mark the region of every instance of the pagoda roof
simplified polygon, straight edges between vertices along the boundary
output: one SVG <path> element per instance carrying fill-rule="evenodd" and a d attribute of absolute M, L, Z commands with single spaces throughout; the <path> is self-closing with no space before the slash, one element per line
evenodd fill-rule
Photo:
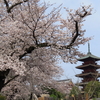
<path fill-rule="evenodd" d="M 79 77 L 90 76 L 90 75 L 100 77 L 100 73 L 96 73 L 88 72 L 90 73 L 85 73 L 74 75 L 77 77 Z"/>
<path fill-rule="evenodd" d="M 81 69 L 91 66 L 96 67 L 98 70 L 100 67 L 100 65 L 90 64 L 86 64 L 88 65 L 81 65 L 76 67 L 77 69 Z"/>
<path fill-rule="evenodd" d="M 84 61 L 86 59 L 91 58 L 96 60 L 94 61 L 96 61 L 100 60 L 100 57 L 98 57 L 94 55 L 93 55 L 89 52 L 88 51 L 87 55 L 81 58 L 77 59 L 79 61 Z"/>
<path fill-rule="evenodd" d="M 90 46 L 88 42 L 88 51 L 87 55 L 76 60 L 81 61 L 83 61 L 89 58 L 95 59 L 95 61 L 96 61 L 100 60 L 100 57 L 98 57 L 94 55 L 90 52 Z"/>

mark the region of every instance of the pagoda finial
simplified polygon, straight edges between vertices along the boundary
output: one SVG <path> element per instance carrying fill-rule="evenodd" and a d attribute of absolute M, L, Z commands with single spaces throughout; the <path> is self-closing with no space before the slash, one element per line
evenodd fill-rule
<path fill-rule="evenodd" d="M 88 41 L 88 54 L 91 54 L 90 49 L 90 43 Z"/>

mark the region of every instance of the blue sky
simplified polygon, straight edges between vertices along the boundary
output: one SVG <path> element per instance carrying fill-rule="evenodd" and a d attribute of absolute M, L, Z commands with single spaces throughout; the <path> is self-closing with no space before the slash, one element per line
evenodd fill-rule
<path fill-rule="evenodd" d="M 99 46 L 100 42 L 99 44 L 100 34 L 100 0 L 42 0 L 44 1 L 52 3 L 56 3 L 55 6 L 60 6 L 58 5 L 62 4 L 62 6 L 67 8 L 76 9 L 80 7 L 82 5 L 91 5 L 93 9 L 92 14 L 91 16 L 87 17 L 85 22 L 84 23 L 83 29 L 85 29 L 86 30 L 85 35 L 85 37 L 93 37 L 93 38 L 90 42 L 90 46 L 91 52 L 92 54 L 97 56 L 100 57 L 100 44 Z M 69 78 L 71 78 L 73 82 L 77 82 L 78 80 L 79 79 L 75 77 L 75 74 L 79 74 L 81 71 L 75 68 L 77 66 L 81 64 L 82 63 L 77 62 L 77 64 L 67 64 L 62 62 L 61 65 L 64 70 L 64 77 L 63 75 L 62 79 Z M 88 50 L 87 44 L 83 45 L 80 46 L 80 51 L 86 54 Z M 61 10 L 63 11 L 61 12 L 64 17 L 66 17 L 65 10 Z"/>

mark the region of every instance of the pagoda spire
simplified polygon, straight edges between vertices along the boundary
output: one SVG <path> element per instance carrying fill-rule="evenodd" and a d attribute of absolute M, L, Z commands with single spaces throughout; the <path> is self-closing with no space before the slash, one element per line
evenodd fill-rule
<path fill-rule="evenodd" d="M 88 41 L 88 54 L 91 54 L 90 49 L 90 43 Z"/>

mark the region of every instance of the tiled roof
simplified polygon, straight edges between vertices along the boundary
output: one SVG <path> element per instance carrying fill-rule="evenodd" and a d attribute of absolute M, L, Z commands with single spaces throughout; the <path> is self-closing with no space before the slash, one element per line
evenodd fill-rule
<path fill-rule="evenodd" d="M 86 59 L 91 58 L 96 60 L 94 61 L 96 61 L 100 60 L 100 57 L 95 56 L 92 54 L 90 53 L 92 52 L 88 52 L 86 56 L 83 57 L 78 59 L 78 61 L 84 61 Z"/>
<path fill-rule="evenodd" d="M 90 64 L 86 64 L 88 65 L 82 65 L 75 67 L 79 69 L 83 69 L 83 68 L 91 66 L 92 68 L 92 66 L 98 69 L 100 68 L 100 65 Z"/>
<path fill-rule="evenodd" d="M 100 73 L 96 73 L 90 72 L 88 73 L 84 73 L 75 75 L 76 77 L 80 77 L 89 76 L 87 75 L 91 76 L 89 75 L 100 77 Z"/>

